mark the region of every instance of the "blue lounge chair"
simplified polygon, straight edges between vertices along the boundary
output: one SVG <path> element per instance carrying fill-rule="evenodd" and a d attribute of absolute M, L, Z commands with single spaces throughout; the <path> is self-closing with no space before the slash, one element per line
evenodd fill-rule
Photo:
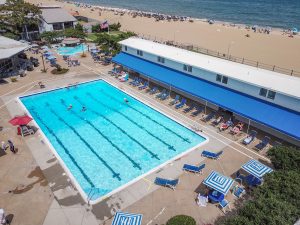
<path fill-rule="evenodd" d="M 203 113 L 201 112 L 205 109 L 202 107 L 198 106 L 196 112 L 195 110 L 192 114 L 191 112 L 191 116 L 195 117 L 199 115 L 201 113 Z"/>
<path fill-rule="evenodd" d="M 156 95 L 156 98 L 160 98 L 166 93 L 166 89 L 163 89 L 161 93 L 160 91 L 160 93 Z"/>
<path fill-rule="evenodd" d="M 251 130 L 248 136 L 243 140 L 243 144 L 247 145 L 254 141 L 256 137 L 257 133 L 257 131 L 253 130 Z"/>
<path fill-rule="evenodd" d="M 136 87 L 137 86 L 141 85 L 143 80 L 142 79 L 141 77 L 140 79 L 136 79 L 138 80 L 132 85 Z"/>
<path fill-rule="evenodd" d="M 186 103 L 186 99 L 184 98 L 183 98 L 180 103 L 175 106 L 176 109 L 182 108 Z"/>
<path fill-rule="evenodd" d="M 226 213 L 226 208 L 228 207 L 230 209 L 229 201 L 225 199 L 223 199 L 220 203 L 219 201 L 219 206 L 220 206 L 222 211 L 225 213 Z"/>
<path fill-rule="evenodd" d="M 261 142 L 254 147 L 259 150 L 263 150 L 269 143 L 270 141 L 270 137 L 266 136 L 265 136 Z"/>
<path fill-rule="evenodd" d="M 177 179 L 171 180 L 162 178 L 156 177 L 155 181 L 153 182 L 157 185 L 169 187 L 173 189 L 174 191 L 176 187 L 179 182 L 179 179 Z"/>
<path fill-rule="evenodd" d="M 164 93 L 160 99 L 163 100 L 167 99 L 170 95 L 170 92 L 169 91 L 165 93 L 165 95 Z"/>
<path fill-rule="evenodd" d="M 130 83 L 129 81 L 129 85 L 133 85 L 136 81 L 137 83 L 138 77 L 135 77 L 134 80 L 133 79 Z"/>
<path fill-rule="evenodd" d="M 149 93 L 152 95 L 156 93 L 158 90 L 158 89 L 155 85 L 150 91 Z"/>
<path fill-rule="evenodd" d="M 223 151 L 221 151 L 217 153 L 212 152 L 208 151 L 203 151 L 201 154 L 201 156 L 214 159 L 218 159 L 223 153 Z"/>
<path fill-rule="evenodd" d="M 193 102 L 191 105 L 183 110 L 184 113 L 187 113 L 191 111 L 195 108 L 195 104 Z"/>
<path fill-rule="evenodd" d="M 174 99 L 175 100 L 173 100 L 168 104 L 170 105 L 174 105 L 178 103 L 180 98 L 179 94 L 178 96 L 177 94 Z"/>
<path fill-rule="evenodd" d="M 148 87 L 149 86 L 149 82 L 147 80 L 142 87 L 141 85 L 139 88 L 139 90 L 142 90 Z"/>
<path fill-rule="evenodd" d="M 238 198 L 239 198 L 245 193 L 245 189 L 241 187 L 238 186 L 234 188 L 233 191 L 233 195 Z"/>
<path fill-rule="evenodd" d="M 208 122 L 209 121 L 215 116 L 216 112 L 214 111 L 211 112 L 211 113 L 201 119 L 205 122 Z"/>
<path fill-rule="evenodd" d="M 186 164 L 184 164 L 183 169 L 183 170 L 196 173 L 202 173 L 202 171 L 205 167 L 205 164 L 203 164 L 199 166 L 192 165 Z"/>

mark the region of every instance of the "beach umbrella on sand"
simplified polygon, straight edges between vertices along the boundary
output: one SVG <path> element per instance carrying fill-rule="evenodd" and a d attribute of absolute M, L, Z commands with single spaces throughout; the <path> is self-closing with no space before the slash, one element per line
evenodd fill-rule
<path fill-rule="evenodd" d="M 292 28 L 292 32 L 293 34 L 297 34 L 299 32 L 297 28 Z"/>
<path fill-rule="evenodd" d="M 23 125 L 27 125 L 32 119 L 32 118 L 26 115 L 22 116 L 16 116 L 8 122 L 10 123 L 14 126 Z"/>

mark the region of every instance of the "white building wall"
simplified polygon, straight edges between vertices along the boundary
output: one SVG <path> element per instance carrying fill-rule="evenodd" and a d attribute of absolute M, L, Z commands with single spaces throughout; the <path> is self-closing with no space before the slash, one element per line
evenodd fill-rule
<path fill-rule="evenodd" d="M 265 97 L 259 96 L 260 87 L 241 82 L 242 81 L 235 80 L 231 78 L 228 78 L 228 83 L 224 84 L 216 81 L 216 74 L 209 71 L 206 71 L 202 69 L 193 67 L 193 72 L 188 74 L 191 74 L 202 79 L 215 83 L 246 94 L 284 107 L 300 112 L 300 99 L 298 99 L 278 93 L 277 92 L 274 100 L 269 99 Z M 143 57 L 137 55 L 137 49 L 127 47 L 127 51 L 125 50 L 125 46 L 122 46 L 122 51 L 153 62 L 160 64 L 157 60 L 157 56 L 143 51 Z M 181 63 L 165 59 L 165 63 L 161 65 L 163 65 L 173 69 L 187 73 L 186 71 L 183 71 L 183 64 Z"/>

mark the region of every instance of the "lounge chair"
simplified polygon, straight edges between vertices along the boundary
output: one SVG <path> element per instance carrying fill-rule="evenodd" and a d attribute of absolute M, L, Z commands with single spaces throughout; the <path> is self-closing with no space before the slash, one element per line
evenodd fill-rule
<path fill-rule="evenodd" d="M 191 105 L 183 110 L 184 113 L 187 113 L 191 111 L 195 108 L 195 104 L 193 102 Z"/>
<path fill-rule="evenodd" d="M 201 119 L 202 121 L 207 122 L 209 121 L 215 116 L 216 112 L 214 111 L 211 112 L 211 113 L 205 116 Z"/>
<path fill-rule="evenodd" d="M 270 141 L 270 137 L 266 136 L 265 136 L 260 143 L 255 146 L 255 148 L 259 150 L 263 150 L 269 143 Z"/>
<path fill-rule="evenodd" d="M 212 124 L 212 125 L 216 126 L 220 124 L 222 122 L 224 122 L 224 116 L 222 115 L 220 116 L 213 121 Z"/>
<path fill-rule="evenodd" d="M 34 134 L 34 131 L 29 127 L 25 125 L 23 126 L 24 125 L 20 126 L 20 132 L 18 129 L 18 133 L 21 132 L 19 133 L 23 136 L 31 135 Z"/>
<path fill-rule="evenodd" d="M 132 85 L 136 87 L 142 84 L 143 81 L 141 77 L 140 79 L 136 79 L 138 80 Z"/>
<path fill-rule="evenodd" d="M 178 96 L 177 94 L 174 99 L 168 104 L 170 105 L 174 105 L 178 103 L 180 98 L 179 94 Z"/>
<path fill-rule="evenodd" d="M 221 151 L 217 153 L 212 152 L 208 151 L 203 151 L 201 154 L 201 156 L 214 159 L 219 159 L 219 158 L 223 153 L 223 151 Z"/>
<path fill-rule="evenodd" d="M 156 95 L 156 98 L 160 98 L 159 99 L 166 93 L 166 89 L 163 89 L 161 93 L 160 91 L 160 93 Z"/>
<path fill-rule="evenodd" d="M 203 107 L 199 106 L 198 106 L 196 110 L 197 111 L 192 112 L 191 115 L 191 116 L 195 117 L 202 113 L 204 109 Z"/>
<path fill-rule="evenodd" d="M 130 83 L 129 81 L 129 85 L 133 85 L 136 81 L 137 83 L 137 80 L 140 78 L 136 77 L 135 76 L 134 81 L 133 79 Z"/>
<path fill-rule="evenodd" d="M 196 173 L 202 173 L 202 171 L 205 167 L 205 164 L 203 164 L 199 166 L 192 165 L 186 164 L 184 164 L 183 169 L 183 170 Z"/>
<path fill-rule="evenodd" d="M 226 122 L 221 124 L 219 128 L 220 131 L 224 131 L 228 129 L 228 128 L 233 126 L 234 123 L 233 123 L 231 119 L 230 119 Z"/>
<path fill-rule="evenodd" d="M 176 109 L 182 108 L 186 103 L 186 99 L 184 98 L 183 98 L 180 103 L 175 106 Z"/>
<path fill-rule="evenodd" d="M 156 93 L 158 90 L 158 89 L 155 85 L 150 91 L 149 93 L 152 95 Z"/>
<path fill-rule="evenodd" d="M 220 206 L 222 211 L 225 213 L 226 213 L 226 208 L 228 207 L 230 210 L 230 205 L 228 200 L 224 199 L 220 202 L 219 201 L 219 206 Z"/>
<path fill-rule="evenodd" d="M 161 96 L 160 100 L 166 100 L 170 95 L 170 91 L 167 91 L 166 93 Z"/>
<path fill-rule="evenodd" d="M 144 85 L 139 87 L 139 90 L 141 90 L 145 89 L 149 86 L 149 82 L 147 81 L 145 81 Z"/>
<path fill-rule="evenodd" d="M 206 207 L 208 202 L 208 196 L 206 195 L 202 195 L 200 192 L 197 196 L 196 202 L 198 206 Z"/>
<path fill-rule="evenodd" d="M 235 135 L 239 134 L 243 129 L 244 125 L 244 123 L 240 122 L 234 126 L 230 131 L 230 134 Z"/>
<path fill-rule="evenodd" d="M 243 140 L 243 144 L 247 145 L 254 141 L 256 137 L 257 133 L 257 131 L 253 130 L 251 130 L 248 136 Z"/>
<path fill-rule="evenodd" d="M 162 178 L 156 177 L 155 181 L 153 182 L 157 185 L 169 187 L 173 189 L 174 191 L 176 187 L 179 182 L 179 179 L 177 179 L 171 180 Z"/>
<path fill-rule="evenodd" d="M 233 189 L 233 195 L 238 198 L 242 197 L 242 195 L 244 195 L 246 191 L 245 190 L 245 189 L 237 185 L 237 187 L 236 185 Z"/>

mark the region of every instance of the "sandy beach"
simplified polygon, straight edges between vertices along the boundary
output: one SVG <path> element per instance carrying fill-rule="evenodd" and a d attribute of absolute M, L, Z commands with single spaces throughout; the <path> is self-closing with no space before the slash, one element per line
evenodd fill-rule
<path fill-rule="evenodd" d="M 280 30 L 272 30 L 271 34 L 256 33 L 251 30 L 247 30 L 241 25 L 232 26 L 219 23 L 211 25 L 204 21 L 196 20 L 194 22 L 184 21 L 173 21 L 169 22 L 165 20 L 156 22 L 154 18 L 140 17 L 133 17 L 125 13 L 124 15 L 117 14 L 111 11 L 106 11 L 95 9 L 75 6 L 74 4 L 52 0 L 26 0 L 32 4 L 55 5 L 59 5 L 71 12 L 79 11 L 79 15 L 95 19 L 100 21 L 107 20 L 111 23 L 115 23 L 120 22 L 123 30 L 133 31 L 139 35 L 143 35 L 147 38 L 159 40 L 166 40 L 179 42 L 185 44 L 190 44 L 227 54 L 251 60 L 257 61 L 300 72 L 300 64 L 299 60 L 300 56 L 300 36 L 289 37 Z M 248 33 L 251 37 L 245 37 Z"/>

